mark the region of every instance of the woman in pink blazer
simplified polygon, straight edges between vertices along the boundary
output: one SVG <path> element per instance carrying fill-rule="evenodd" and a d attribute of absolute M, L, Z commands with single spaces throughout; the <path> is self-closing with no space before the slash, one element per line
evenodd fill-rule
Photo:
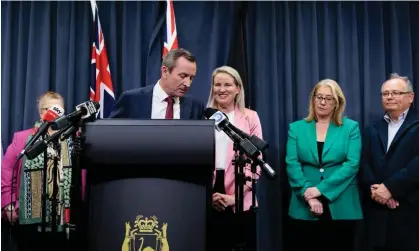
<path fill-rule="evenodd" d="M 55 106 L 64 106 L 64 100 L 60 94 L 52 92 L 47 92 L 40 97 L 38 104 L 39 112 L 41 120 L 36 122 L 34 128 L 17 132 L 14 134 L 13 141 L 8 147 L 2 160 L 1 171 L 1 197 L 2 219 L 16 225 L 15 237 L 19 250 L 29 250 L 41 248 L 45 245 L 41 240 L 45 241 L 37 230 L 37 228 L 42 221 L 42 174 L 44 159 L 42 154 L 32 160 L 27 159 L 26 156 L 20 159 L 15 170 L 12 169 L 19 154 L 24 148 L 28 140 L 33 136 L 37 129 L 42 123 L 42 119 L 50 107 Z M 59 186 L 58 195 L 57 199 L 61 202 L 63 206 L 58 208 L 57 213 L 62 217 L 58 219 L 58 231 L 63 233 L 59 236 L 51 237 L 51 245 L 60 239 L 64 240 L 63 227 L 65 223 L 66 210 L 70 209 L 69 189 L 71 178 L 71 160 L 71 145 L 70 140 L 60 141 L 59 170 L 59 180 L 57 179 Z M 52 176 L 50 176 L 50 168 L 47 175 L 48 183 L 47 194 L 50 199 L 52 195 Z M 57 152 L 49 146 L 47 150 L 48 152 L 48 163 L 51 164 L 54 158 L 50 158 Z M 49 136 L 55 132 L 51 128 L 48 131 Z M 81 182 L 84 184 L 84 177 Z"/>
<path fill-rule="evenodd" d="M 250 181 L 244 185 L 244 189 L 243 208 L 245 212 L 241 215 L 236 215 L 234 211 L 235 201 L 235 168 L 232 161 L 235 153 L 233 149 L 233 141 L 223 132 L 215 131 L 216 137 L 216 164 L 214 172 L 213 189 L 211 224 L 209 231 L 210 239 L 209 243 L 210 251 L 215 251 L 232 250 L 236 244 L 245 243 L 249 245 L 253 241 L 252 217 L 256 217 L 249 211 L 252 201 L 252 185 Z M 212 75 L 212 85 L 208 103 L 208 107 L 214 108 L 225 113 L 233 125 L 248 134 L 257 136 L 262 139 L 262 131 L 260 121 L 257 112 L 249 109 L 245 108 L 245 99 L 242 80 L 238 72 L 234 69 L 228 66 L 224 66 L 215 69 Z M 252 177 L 250 166 L 246 166 L 245 169 L 246 176 Z M 261 174 L 258 168 L 256 178 Z"/>

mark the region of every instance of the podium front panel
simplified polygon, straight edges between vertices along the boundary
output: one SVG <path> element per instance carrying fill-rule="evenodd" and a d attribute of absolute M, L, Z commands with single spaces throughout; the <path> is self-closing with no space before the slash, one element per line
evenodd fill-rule
<path fill-rule="evenodd" d="M 206 202 L 205 187 L 196 184 L 176 180 L 152 178 L 132 178 L 134 179 L 117 180 L 99 184 L 92 187 L 90 202 L 90 213 L 89 234 L 90 251 L 117 250 L 127 251 L 150 250 L 158 251 L 173 250 L 192 251 L 205 250 Z M 129 232 L 128 239 L 126 235 L 127 227 Z"/>

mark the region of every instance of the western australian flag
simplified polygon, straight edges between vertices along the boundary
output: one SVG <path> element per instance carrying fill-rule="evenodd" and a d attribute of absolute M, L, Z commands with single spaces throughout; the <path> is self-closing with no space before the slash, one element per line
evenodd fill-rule
<path fill-rule="evenodd" d="M 93 16 L 94 30 L 92 48 L 92 53 L 91 64 L 92 72 L 91 70 L 92 77 L 90 85 L 90 100 L 100 103 L 100 111 L 98 115 L 99 118 L 107 118 L 109 115 L 115 103 L 114 91 L 106 48 L 105 41 L 100 22 L 99 17 L 97 5 L 95 0 L 90 0 L 92 9 Z"/>

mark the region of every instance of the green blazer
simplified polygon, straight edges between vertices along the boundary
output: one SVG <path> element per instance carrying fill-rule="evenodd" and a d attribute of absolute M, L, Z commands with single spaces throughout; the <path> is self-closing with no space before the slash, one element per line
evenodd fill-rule
<path fill-rule="evenodd" d="M 291 123 L 289 127 L 287 146 L 286 163 L 286 168 L 292 192 L 289 210 L 289 214 L 293 219 L 310 220 L 319 219 L 310 212 L 310 208 L 304 197 L 304 193 L 307 188 L 315 186 L 329 201 L 329 206 L 332 218 L 336 220 L 351 219 L 363 219 L 356 177 L 359 169 L 360 156 L 361 152 L 361 140 L 358 122 L 344 117 L 341 127 L 330 122 L 323 149 L 322 158 L 323 165 L 320 166 L 318 157 L 316 127 L 315 121 L 309 122 L 302 120 Z"/>

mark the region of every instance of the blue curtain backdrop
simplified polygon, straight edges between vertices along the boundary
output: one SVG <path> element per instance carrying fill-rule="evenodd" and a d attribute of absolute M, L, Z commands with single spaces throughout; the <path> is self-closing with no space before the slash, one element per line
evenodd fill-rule
<path fill-rule="evenodd" d="M 259 113 L 263 127 L 264 136 L 270 143 L 268 160 L 280 175 L 280 179 L 269 181 L 263 177 L 259 186 L 258 195 L 260 203 L 258 229 L 259 251 L 283 250 L 287 231 L 286 216 L 288 205 L 288 189 L 284 168 L 284 154 L 288 125 L 292 121 L 303 118 L 307 114 L 309 94 L 315 83 L 324 78 L 333 78 L 341 84 L 348 102 L 346 115 L 365 125 L 383 114 L 380 104 L 380 86 L 392 71 L 410 77 L 418 94 L 419 75 L 419 4 L 415 2 L 179 2 L 174 2 L 179 45 L 192 51 L 197 57 L 198 73 L 189 93 L 206 102 L 209 93 L 212 69 L 227 63 L 238 69 L 244 78 L 247 105 Z M 2 2 L 1 42 L 2 138 L 5 147 L 9 144 L 15 131 L 30 128 L 37 118 L 36 101 L 40 94 L 48 90 L 57 91 L 65 97 L 67 111 L 72 111 L 77 104 L 88 99 L 89 85 L 92 16 L 89 2 Z M 117 2 L 98 2 L 100 18 L 105 37 L 116 96 L 128 89 L 154 84 L 158 80 L 162 51 L 162 34 L 164 30 L 165 2 Z"/>

